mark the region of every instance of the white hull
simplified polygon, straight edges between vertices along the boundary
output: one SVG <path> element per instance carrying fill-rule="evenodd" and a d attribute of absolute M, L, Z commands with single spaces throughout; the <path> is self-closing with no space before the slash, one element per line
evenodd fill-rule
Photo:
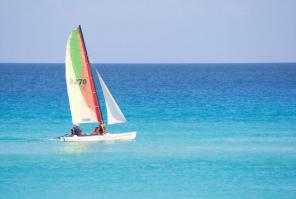
<path fill-rule="evenodd" d="M 83 142 L 102 141 L 107 141 L 126 140 L 132 140 L 136 138 L 136 132 L 127 132 L 129 133 L 111 134 L 108 133 L 104 135 L 90 135 L 76 136 L 78 135 L 70 136 L 63 136 L 59 137 L 60 141 L 71 142 Z"/>

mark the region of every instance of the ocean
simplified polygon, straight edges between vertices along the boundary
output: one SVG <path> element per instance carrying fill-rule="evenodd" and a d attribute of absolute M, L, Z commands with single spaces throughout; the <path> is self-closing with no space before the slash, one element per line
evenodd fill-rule
<path fill-rule="evenodd" d="M 81 143 L 71 143 L 59 142 L 54 138 L 68 133 L 72 126 L 65 81 L 65 71 L 64 64 L 0 64 L 0 198 L 7 199 L 64 198 L 104 198 L 108 199 L 127 198 L 143 199 L 160 198 L 178 199 L 185 198 L 296 198 L 296 64 L 277 64 L 94 64 L 100 71 L 106 83 L 128 120 L 126 124 L 107 126 L 108 131 L 116 133 L 131 131 L 137 131 L 137 139 L 132 141 Z M 95 79 L 103 112 L 103 117 L 107 119 L 104 103 L 97 79 Z M 94 125 L 81 125 L 84 132 L 91 131 Z"/>

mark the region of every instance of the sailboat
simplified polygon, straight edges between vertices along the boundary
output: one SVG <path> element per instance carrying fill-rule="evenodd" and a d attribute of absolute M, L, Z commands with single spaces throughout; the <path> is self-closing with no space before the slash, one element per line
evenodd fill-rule
<path fill-rule="evenodd" d="M 65 67 L 66 65 L 66 81 L 70 107 L 72 118 L 72 123 L 76 125 L 88 123 L 96 123 L 99 125 L 104 125 L 104 122 L 99 101 L 89 60 L 80 24 L 77 28 L 72 31 L 67 41 Z M 107 112 L 107 121 L 108 125 L 121 123 L 125 123 L 126 119 L 112 95 L 99 72 L 100 71 L 96 71 L 102 90 Z M 132 140 L 136 138 L 136 132 L 131 132 L 115 134 L 111 133 L 104 129 L 104 133 L 100 134 L 95 134 L 91 133 L 79 135 L 67 135 L 59 137 L 60 141 L 74 141 L 78 142 L 89 141 L 126 140 Z"/>

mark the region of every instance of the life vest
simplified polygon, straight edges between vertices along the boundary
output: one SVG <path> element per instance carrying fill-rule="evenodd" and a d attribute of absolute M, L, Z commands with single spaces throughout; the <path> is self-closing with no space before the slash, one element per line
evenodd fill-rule
<path fill-rule="evenodd" d="M 99 129 L 99 127 L 96 127 L 93 132 L 94 135 L 98 135 Z"/>

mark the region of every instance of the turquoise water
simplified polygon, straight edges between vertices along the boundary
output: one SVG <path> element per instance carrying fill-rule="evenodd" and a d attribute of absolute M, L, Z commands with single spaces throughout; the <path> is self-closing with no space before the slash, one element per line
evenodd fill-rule
<path fill-rule="evenodd" d="M 100 68 L 102 75 L 129 122 L 125 125 L 116 125 L 108 128 L 110 132 L 123 132 L 136 130 L 138 134 L 137 141 L 94 143 L 64 143 L 56 141 L 55 137 L 65 134 L 71 127 L 71 122 L 65 83 L 64 64 L 0 64 L 0 198 L 135 198 L 139 199 L 146 198 L 295 198 L 296 190 L 296 64 L 115 64 L 93 65 Z M 90 131 L 94 125 L 82 125 L 84 131 Z"/>

